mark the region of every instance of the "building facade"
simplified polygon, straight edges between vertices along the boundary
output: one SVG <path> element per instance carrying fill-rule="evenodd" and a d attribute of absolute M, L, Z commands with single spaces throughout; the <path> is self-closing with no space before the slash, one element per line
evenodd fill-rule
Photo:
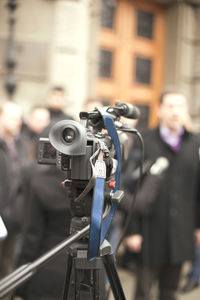
<path fill-rule="evenodd" d="M 17 80 L 17 87 L 13 98 L 22 105 L 26 114 L 30 106 L 37 104 L 45 104 L 48 91 L 51 86 L 61 85 L 67 90 L 68 106 L 67 110 L 77 118 L 79 111 L 83 109 L 85 101 L 90 98 L 105 100 L 112 104 L 116 99 L 129 102 L 139 106 L 142 113 L 141 124 L 153 126 L 157 123 L 156 110 L 159 100 L 159 93 L 164 86 L 175 85 L 182 89 L 188 97 L 190 110 L 196 130 L 199 128 L 200 100 L 199 101 L 200 84 L 200 0 L 175 1 L 124 0 L 12 0 L 18 4 L 15 14 L 14 42 L 16 53 L 16 65 L 14 73 Z M 0 92 L 2 100 L 6 99 L 7 95 L 4 85 L 7 71 L 5 65 L 7 42 L 9 34 L 8 25 L 9 13 L 4 1 L 0 1 Z"/>

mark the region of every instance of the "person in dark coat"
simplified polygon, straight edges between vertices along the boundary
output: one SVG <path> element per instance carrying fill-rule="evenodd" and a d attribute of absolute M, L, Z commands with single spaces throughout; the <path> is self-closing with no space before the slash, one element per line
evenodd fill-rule
<path fill-rule="evenodd" d="M 0 119 L 0 193 L 0 214 L 6 226 L 8 233 L 6 240 L 0 242 L 0 277 L 3 277 L 9 273 L 12 269 L 14 256 L 16 256 L 18 251 L 17 249 L 19 245 L 19 236 L 23 223 L 23 217 L 25 197 L 24 174 L 24 170 L 26 169 L 27 147 L 26 139 L 22 139 L 20 134 L 21 124 L 21 109 L 16 103 L 7 101 L 2 107 Z"/>
<path fill-rule="evenodd" d="M 149 161 L 153 164 L 160 157 L 164 157 L 168 160 L 169 165 L 163 174 L 164 178 L 157 186 L 154 196 L 147 213 L 140 210 L 133 216 L 126 240 L 126 245 L 138 262 L 136 291 L 134 300 L 151 299 L 151 288 L 153 283 L 158 279 L 159 293 L 159 300 L 175 300 L 183 262 L 194 259 L 194 232 L 198 237 L 200 234 L 200 227 L 199 220 L 195 219 L 195 201 L 197 198 L 197 180 L 199 180 L 199 145 L 197 137 L 185 129 L 184 125 L 184 121 L 187 111 L 186 100 L 183 94 L 174 90 L 167 90 L 161 96 L 161 102 L 159 110 L 160 123 L 158 128 L 144 132 L 143 137 L 145 149 L 145 161 Z M 134 164 L 138 160 L 134 156 L 138 151 L 134 147 L 131 151 L 130 163 Z M 147 189 L 146 195 L 147 199 L 150 194 Z M 153 186 L 149 186 L 150 193 Z"/>
<path fill-rule="evenodd" d="M 70 204 L 67 195 L 67 191 L 61 184 L 66 177 L 64 173 L 59 170 L 55 166 L 43 165 L 36 166 L 32 177 L 29 203 L 26 218 L 22 250 L 17 265 L 19 266 L 33 261 L 46 252 L 51 249 L 60 242 L 68 237 L 71 217 L 70 212 Z M 62 294 L 66 271 L 67 269 L 67 251 L 63 249 L 63 251 L 38 270 L 34 276 L 15 292 L 25 300 L 57 300 L 62 299 Z"/>
<path fill-rule="evenodd" d="M 32 168 L 27 177 L 27 184 L 28 188 L 27 193 L 27 200 L 25 222 L 22 247 L 17 263 L 17 267 L 27 263 L 32 262 L 62 241 L 68 237 L 71 219 L 70 204 L 67 194 L 67 189 L 61 184 L 66 178 L 66 173 L 56 168 L 56 165 L 40 165 L 33 161 Z M 32 300 L 36 299 L 41 300 L 57 300 L 62 299 L 62 294 L 65 280 L 65 276 L 67 269 L 67 262 L 68 256 L 66 248 L 38 270 L 34 276 L 23 285 L 18 288 L 15 292 L 15 296 L 19 296 L 26 300 Z M 54 120 L 40 133 L 41 137 L 48 137 L 51 128 L 58 120 Z"/>
<path fill-rule="evenodd" d="M 199 287 L 200 281 L 200 240 L 198 240 L 196 242 L 195 252 L 195 256 L 190 268 L 188 271 L 188 276 L 186 276 L 186 280 L 181 288 L 181 292 L 184 293 L 188 293 Z M 198 185 L 198 190 L 199 200 L 196 207 L 197 213 L 197 218 L 199 218 L 200 220 L 200 181 Z M 198 235 L 194 238 L 198 239 L 198 238 L 200 239 L 200 235 L 199 237 Z"/>

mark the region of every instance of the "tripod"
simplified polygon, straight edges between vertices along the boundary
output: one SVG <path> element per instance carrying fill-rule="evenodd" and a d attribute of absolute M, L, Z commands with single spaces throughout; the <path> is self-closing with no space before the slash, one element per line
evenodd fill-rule
<path fill-rule="evenodd" d="M 83 197 L 82 201 L 76 201 L 76 195 L 79 195 L 85 186 L 85 182 L 77 181 L 78 182 L 73 181 L 68 190 L 68 194 L 71 205 L 71 209 L 73 216 L 71 223 L 71 235 L 65 240 L 43 255 L 33 262 L 22 266 L 0 281 L 0 299 L 9 294 L 14 289 L 32 277 L 38 269 L 63 250 L 68 248 L 68 252 L 69 256 L 64 288 L 63 300 L 105 300 L 105 285 L 104 266 L 114 295 L 116 300 L 124 300 L 125 298 L 123 290 L 117 273 L 114 256 L 111 249 L 111 246 L 105 241 L 100 248 L 99 254 L 91 261 L 87 261 L 88 251 L 88 240 L 90 225 L 91 197 L 91 193 L 89 193 Z"/>
<path fill-rule="evenodd" d="M 68 248 L 68 266 L 66 274 L 63 298 L 63 300 L 69 299 L 78 300 L 86 299 L 89 300 L 105 300 L 105 277 L 104 266 L 106 271 L 111 287 L 115 299 L 121 300 L 125 299 L 124 293 L 120 281 L 116 268 L 115 258 L 110 245 L 105 239 L 100 248 L 99 256 L 91 261 L 88 261 L 88 235 L 85 235 L 79 242 L 74 244 Z M 90 192 L 82 197 L 81 201 L 76 201 L 76 195 L 80 195 L 80 191 L 84 191 L 85 182 L 80 180 L 76 181 L 75 180 L 70 182 L 66 181 L 64 186 L 68 187 L 68 196 L 71 201 L 71 210 L 74 217 L 72 218 L 70 232 L 72 233 L 85 227 L 90 221 L 90 217 L 92 193 Z"/>
<path fill-rule="evenodd" d="M 100 252 L 100 256 L 96 258 L 91 262 L 87 262 L 87 245 L 85 242 L 81 242 L 70 247 L 69 254 L 69 261 L 66 274 L 63 298 L 65 300 L 87 300 L 91 299 L 100 300 L 105 300 L 104 294 L 99 288 L 99 284 L 105 285 L 100 279 L 99 275 L 103 265 L 104 264 L 111 286 L 114 296 L 116 300 L 125 300 L 124 294 L 116 269 L 115 260 L 110 245 L 106 242 L 103 243 Z M 88 235 L 90 227 L 90 225 L 86 225 L 85 227 L 75 233 L 33 262 L 20 267 L 0 281 L 0 299 L 6 296 L 13 290 L 32 277 L 40 267 L 41 267 L 64 249 L 75 243 L 80 239 Z M 75 272 L 76 278 L 71 280 L 71 273 Z"/>
<path fill-rule="evenodd" d="M 88 243 L 83 239 L 81 242 L 75 243 L 68 248 L 69 259 L 68 257 L 68 266 L 66 274 L 65 283 L 64 289 L 63 300 L 69 299 L 80 300 L 84 299 L 91 300 L 105 300 L 105 287 L 104 266 L 106 271 L 111 287 L 115 299 L 123 300 L 125 297 L 118 274 L 116 269 L 115 258 L 110 245 L 106 239 L 100 248 L 100 256 L 91 261 L 88 261 L 87 258 Z"/>

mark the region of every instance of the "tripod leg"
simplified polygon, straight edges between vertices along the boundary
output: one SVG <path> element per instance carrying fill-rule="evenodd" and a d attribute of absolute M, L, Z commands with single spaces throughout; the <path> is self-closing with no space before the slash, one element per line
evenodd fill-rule
<path fill-rule="evenodd" d="M 69 255 L 68 258 L 67 265 L 67 269 L 65 278 L 65 282 L 63 296 L 63 300 L 67 300 L 68 298 L 70 286 L 70 282 L 71 278 L 72 270 L 73 259 L 71 255 Z"/>
<path fill-rule="evenodd" d="M 100 299 L 100 283 L 99 283 L 100 281 L 99 270 L 94 270 L 93 273 L 93 287 L 94 285 L 93 292 L 93 299 Z"/>
<path fill-rule="evenodd" d="M 76 283 L 75 288 L 76 293 L 75 300 L 81 300 L 85 299 L 94 300 L 102 300 L 106 298 L 102 295 L 103 291 L 100 292 L 100 278 L 99 274 L 100 270 L 96 269 L 86 269 L 84 270 L 78 270 L 76 271 L 75 282 Z"/>
<path fill-rule="evenodd" d="M 75 270 L 75 300 L 80 300 L 81 298 L 80 299 L 81 295 L 81 279 L 82 275 L 81 277 L 81 272 L 85 272 L 82 270 Z"/>
<path fill-rule="evenodd" d="M 115 262 L 115 258 L 112 252 L 111 254 L 109 254 L 102 256 L 103 258 L 104 265 L 107 273 L 113 294 L 115 298 L 115 300 L 124 300 L 126 299 L 124 294 L 122 286 L 118 275 Z"/>

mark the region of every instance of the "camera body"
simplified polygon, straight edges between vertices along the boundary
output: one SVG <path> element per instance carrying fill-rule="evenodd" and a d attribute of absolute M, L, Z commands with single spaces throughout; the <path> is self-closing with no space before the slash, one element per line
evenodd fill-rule
<path fill-rule="evenodd" d="M 111 153 L 114 153 L 112 142 L 110 136 L 103 132 L 98 132 L 94 133 L 88 128 L 77 122 L 70 120 L 65 120 L 57 123 L 50 130 L 49 138 L 40 138 L 38 152 L 38 163 L 43 164 L 56 165 L 57 168 L 65 172 L 66 176 L 65 185 L 67 189 L 67 196 L 71 205 L 71 212 L 72 216 L 81 217 L 90 217 L 93 194 L 92 188 L 80 201 L 76 201 L 77 197 L 82 193 L 93 175 L 94 169 L 94 165 L 98 157 L 94 155 L 99 148 L 99 144 L 103 145 L 104 151 L 104 159 L 106 167 L 106 179 L 109 179 L 114 176 L 116 163 L 114 163 L 115 159 L 113 158 Z M 110 188 L 108 186 L 108 182 L 105 185 L 105 202 L 109 201 Z"/>
<path fill-rule="evenodd" d="M 91 168 L 89 162 L 90 157 L 94 154 L 100 144 L 104 144 L 104 154 L 106 159 L 109 157 L 114 158 L 115 154 L 112 146 L 111 137 L 103 130 L 105 127 L 103 116 L 108 115 L 112 117 L 113 121 L 119 121 L 121 116 L 128 118 L 135 119 L 139 118 L 139 110 L 131 104 L 121 103 L 117 101 L 115 106 L 100 107 L 96 108 L 91 112 L 80 112 L 80 117 L 81 121 L 80 123 L 70 120 L 64 120 L 57 123 L 50 129 L 49 140 L 44 138 L 40 138 L 38 153 L 38 162 L 45 164 L 56 164 L 58 168 L 64 171 L 68 171 L 71 170 L 71 179 L 89 180 L 91 176 Z M 125 146 L 128 140 L 123 138 L 120 142 L 121 153 L 125 153 Z M 117 129 L 122 130 L 122 128 L 115 128 Z"/>
<path fill-rule="evenodd" d="M 71 127 L 72 121 L 66 120 L 66 121 L 57 122 L 56 126 L 63 127 L 60 130 L 60 134 L 56 136 L 50 132 L 50 138 L 39 138 L 38 157 L 38 164 L 52 164 L 56 165 L 58 169 L 67 172 L 67 179 L 76 180 L 84 180 L 88 181 L 92 175 L 92 167 L 90 161 L 90 159 L 97 149 L 99 144 L 100 143 L 104 144 L 105 154 L 105 158 L 107 169 L 107 175 L 109 174 L 112 163 L 112 159 L 110 159 L 110 153 L 112 146 L 111 138 L 103 132 L 93 133 L 90 130 L 83 127 L 81 133 L 77 129 L 80 128 L 80 123 L 73 121 L 73 127 L 78 126 L 76 127 L 76 131 L 79 134 L 77 135 L 84 134 L 84 139 L 80 140 L 74 136 L 74 140 L 69 141 L 68 143 L 69 135 L 65 139 L 65 134 Z M 77 148 L 81 150 L 80 151 L 76 149 L 76 155 L 73 155 L 73 150 L 71 150 L 72 144 Z M 60 151 L 64 143 L 65 147 L 65 153 Z M 56 148 L 53 146 L 55 144 Z"/>

